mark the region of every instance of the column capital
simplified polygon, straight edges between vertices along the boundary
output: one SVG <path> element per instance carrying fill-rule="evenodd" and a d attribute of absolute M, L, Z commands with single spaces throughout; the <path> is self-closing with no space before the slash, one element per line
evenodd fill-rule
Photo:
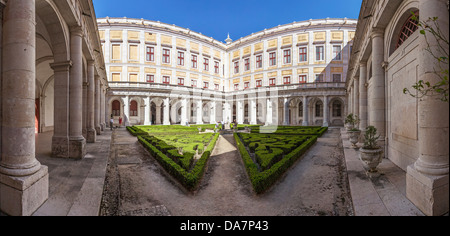
<path fill-rule="evenodd" d="M 383 28 L 377 27 L 373 27 L 372 29 L 372 33 L 371 31 L 370 36 L 372 39 L 378 37 L 383 37 L 384 35 L 385 29 Z"/>
<path fill-rule="evenodd" d="M 55 72 L 68 72 L 69 70 L 72 66 L 72 61 L 62 61 L 64 62 L 59 62 L 51 63 L 50 66 L 54 71 Z"/>
<path fill-rule="evenodd" d="M 81 37 L 83 37 L 84 34 L 81 26 L 75 25 L 77 26 L 72 26 L 70 27 L 70 31 L 71 35 L 75 35 Z"/>
<path fill-rule="evenodd" d="M 367 67 L 367 61 L 361 61 L 358 63 L 359 67 Z"/>

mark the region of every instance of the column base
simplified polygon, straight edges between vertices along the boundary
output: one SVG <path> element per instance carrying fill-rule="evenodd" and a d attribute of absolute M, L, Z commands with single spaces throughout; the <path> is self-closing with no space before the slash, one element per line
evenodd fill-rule
<path fill-rule="evenodd" d="M 325 127 L 329 127 L 329 126 L 328 122 L 324 122 L 322 126 Z"/>
<path fill-rule="evenodd" d="M 86 139 L 85 139 L 82 137 L 77 137 L 75 138 L 71 138 L 69 141 L 69 158 L 76 159 L 82 159 L 85 157 L 86 153 Z"/>
<path fill-rule="evenodd" d="M 95 130 L 97 135 L 101 135 L 101 127 L 99 126 L 94 128 L 96 129 Z"/>
<path fill-rule="evenodd" d="M 406 183 L 406 194 L 408 199 L 415 205 L 425 214 L 429 216 L 440 216 L 445 214 L 449 212 L 449 174 L 445 175 L 437 176 L 427 175 L 419 172 L 415 169 L 414 165 L 407 166 Z"/>
<path fill-rule="evenodd" d="M 58 158 L 69 158 L 69 141 L 68 137 L 61 137 L 53 136 L 52 141 L 52 156 Z"/>
<path fill-rule="evenodd" d="M 86 142 L 89 143 L 95 143 L 96 141 L 97 131 L 94 129 L 87 129 L 87 137 Z"/>
<path fill-rule="evenodd" d="M 42 165 L 39 171 L 31 175 L 23 177 L 16 177 L 0 174 L 0 210 L 10 216 L 30 216 L 48 199 L 49 191 L 49 182 L 48 167 Z"/>
<path fill-rule="evenodd" d="M 103 123 L 101 124 L 100 125 L 101 131 L 104 131 L 106 126 L 106 125 L 107 124 Z"/>
<path fill-rule="evenodd" d="M 309 125 L 308 122 L 304 121 L 302 122 L 302 126 L 308 126 Z"/>

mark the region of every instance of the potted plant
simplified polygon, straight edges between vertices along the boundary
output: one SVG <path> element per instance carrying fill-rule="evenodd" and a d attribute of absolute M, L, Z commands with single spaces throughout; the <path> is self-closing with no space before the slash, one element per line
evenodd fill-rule
<path fill-rule="evenodd" d="M 356 146 L 356 143 L 358 143 L 360 135 L 361 135 L 361 131 L 358 127 L 360 120 L 357 115 L 351 114 L 349 114 L 346 119 L 346 123 L 348 124 L 347 130 L 348 136 L 349 134 L 349 139 L 352 144 L 352 145 L 355 149 Z"/>
<path fill-rule="evenodd" d="M 363 147 L 360 150 L 360 159 L 369 176 L 377 176 L 378 171 L 377 171 L 376 167 L 381 163 L 383 150 L 377 143 L 380 136 L 381 135 L 377 135 L 377 129 L 373 126 L 369 126 L 366 130 L 364 135 L 365 139 Z"/>
<path fill-rule="evenodd" d="M 348 132 L 350 130 L 353 128 L 354 128 L 355 116 L 355 115 L 352 113 L 348 115 L 347 116 L 345 119 L 344 124 L 345 122 L 345 126 Z"/>

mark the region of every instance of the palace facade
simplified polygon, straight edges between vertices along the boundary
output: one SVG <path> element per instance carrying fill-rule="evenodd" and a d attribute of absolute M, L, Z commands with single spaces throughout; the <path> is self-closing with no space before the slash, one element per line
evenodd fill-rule
<path fill-rule="evenodd" d="M 105 18 L 98 20 L 110 89 L 108 92 L 107 115 L 113 116 L 116 123 L 121 116 L 127 125 L 172 124 L 213 124 L 220 121 L 231 122 L 235 120 L 240 124 L 329 125 L 342 126 L 347 105 L 345 82 L 352 42 L 357 21 L 348 19 L 327 19 L 296 22 L 265 30 L 234 41 L 228 37 L 224 43 L 191 30 L 168 24 L 140 19 L 116 18 Z"/>

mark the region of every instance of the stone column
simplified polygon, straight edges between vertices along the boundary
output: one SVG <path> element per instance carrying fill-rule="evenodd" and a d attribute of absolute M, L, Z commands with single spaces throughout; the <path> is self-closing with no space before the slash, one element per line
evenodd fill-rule
<path fill-rule="evenodd" d="M 211 101 L 210 114 L 210 124 L 215 124 L 216 122 L 216 103 L 213 101 Z"/>
<path fill-rule="evenodd" d="M 323 109 L 324 109 L 323 112 L 323 127 L 328 127 L 329 125 L 329 121 L 328 123 L 329 117 L 329 111 L 328 100 L 328 96 L 324 96 Z"/>
<path fill-rule="evenodd" d="M 202 106 L 203 103 L 202 100 L 197 100 L 196 103 L 197 107 L 196 105 L 196 116 L 197 114 L 196 122 L 197 126 L 199 124 L 203 124 L 202 113 L 203 113 Z"/>
<path fill-rule="evenodd" d="M 357 77 L 354 78 L 353 89 L 353 113 L 358 116 L 359 116 L 359 82 L 359 78 Z"/>
<path fill-rule="evenodd" d="M 360 71 L 359 92 L 359 106 L 360 130 L 364 131 L 367 127 L 367 89 L 366 84 L 367 78 L 366 80 L 367 72 L 367 64 L 365 63 L 361 63 L 360 66 Z"/>
<path fill-rule="evenodd" d="M 181 101 L 181 125 L 185 126 L 187 121 L 188 121 L 188 120 L 187 113 L 188 115 L 187 108 L 188 108 L 187 103 L 187 99 L 185 98 L 184 97 Z"/>
<path fill-rule="evenodd" d="M 70 118 L 69 129 L 69 158 L 80 159 L 84 158 L 86 151 L 86 141 L 82 134 L 82 94 L 83 96 L 82 88 L 83 84 L 82 69 L 82 39 L 83 35 L 81 27 L 75 27 L 71 29 L 71 58 L 73 64 L 70 73 L 69 88 L 70 86 L 69 101 L 69 114 Z"/>
<path fill-rule="evenodd" d="M 288 98 L 284 98 L 283 104 L 284 110 L 284 120 L 283 124 L 285 125 L 289 125 L 290 124 L 289 115 L 289 102 Z"/>
<path fill-rule="evenodd" d="M 243 124 L 244 122 L 244 102 L 243 100 L 239 100 L 238 102 L 237 100 L 237 120 L 238 124 Z"/>
<path fill-rule="evenodd" d="M 374 28 L 371 35 L 372 43 L 372 70 L 371 87 L 371 91 L 369 91 L 368 102 L 369 115 L 370 125 L 374 126 L 377 130 L 380 137 L 380 145 L 384 145 L 384 141 L 386 136 L 385 129 L 385 70 L 382 65 L 384 61 L 384 29 L 380 29 Z"/>
<path fill-rule="evenodd" d="M 144 121 L 144 125 L 150 125 L 151 120 L 150 111 L 151 109 L 150 104 L 151 106 L 150 101 L 150 97 L 146 97 L 144 98 L 145 108 Z"/>
<path fill-rule="evenodd" d="M 95 123 L 95 129 L 98 135 L 101 135 L 101 95 L 102 91 L 101 88 L 101 84 L 100 77 L 96 75 L 95 80 Z"/>
<path fill-rule="evenodd" d="M 106 122 L 107 118 L 106 117 L 105 100 L 105 96 L 106 90 L 105 92 L 105 87 L 102 83 L 101 89 L 100 100 L 100 121 L 101 131 L 104 131 L 106 126 Z"/>
<path fill-rule="evenodd" d="M 272 107 L 272 103 L 270 99 L 268 98 L 267 97 L 266 107 L 267 105 L 266 114 L 266 125 L 272 125 L 273 123 L 273 118 L 272 111 L 273 113 Z"/>
<path fill-rule="evenodd" d="M 170 99 L 168 98 L 166 98 L 162 101 L 164 101 L 164 110 L 163 125 L 168 125 L 172 124 L 170 122 Z"/>
<path fill-rule="evenodd" d="M 72 61 L 67 61 L 65 62 L 60 62 L 54 63 L 50 65 L 54 72 L 54 110 L 58 112 L 54 112 L 54 133 L 52 139 L 52 156 L 59 158 L 69 158 L 69 76 L 69 72 L 72 65 Z"/>
<path fill-rule="evenodd" d="M 122 125 L 126 125 L 125 126 L 129 125 L 130 109 L 130 103 L 129 96 L 125 96 L 125 98 L 123 98 L 123 102 L 124 106 L 123 110 Z"/>
<path fill-rule="evenodd" d="M 156 117 L 155 122 L 157 125 L 161 125 L 161 105 L 156 105 Z"/>
<path fill-rule="evenodd" d="M 418 100 L 419 146 L 419 156 L 416 162 L 412 165 L 408 166 L 406 178 L 406 189 L 407 197 L 423 212 L 427 215 L 443 215 L 449 211 L 449 116 L 449 106 L 448 102 L 443 102 L 433 96 L 426 96 Z M 436 84 L 440 79 L 434 70 L 440 71 L 437 60 L 426 50 L 429 44 L 431 50 L 439 57 L 445 55 L 439 49 L 435 38 L 427 33 L 428 45 L 425 38 L 421 35 L 419 39 L 419 52 L 418 56 L 419 64 L 419 79 L 432 84 Z M 449 14 L 446 0 L 419 0 L 420 20 L 426 20 L 430 17 L 438 17 L 437 22 L 445 38 L 449 39 Z M 445 49 L 448 53 L 448 44 Z"/>
<path fill-rule="evenodd" d="M 348 97 L 348 114 L 354 113 L 353 112 L 353 87 L 351 84 L 350 86 L 347 97 Z"/>
<path fill-rule="evenodd" d="M 36 56 L 36 41 L 35 0 L 15 0 L 8 2 L 4 11 L 3 29 L 2 68 L 2 113 L 3 117 L 2 124 L 2 154 L 0 162 L 0 210 L 6 214 L 15 216 L 30 215 L 48 198 L 48 168 L 40 164 L 35 157 L 35 96 L 36 70 L 35 66 Z"/>
<path fill-rule="evenodd" d="M 88 61 L 88 77 L 87 110 L 88 114 L 87 125 L 87 140 L 85 140 L 89 143 L 95 143 L 96 141 L 95 119 L 95 105 L 94 101 L 95 95 L 95 88 L 94 67 L 94 61 Z"/>
<path fill-rule="evenodd" d="M 257 110 L 256 99 L 254 98 L 253 97 L 250 101 L 250 107 L 251 117 L 250 124 L 252 125 L 256 125 L 257 123 Z"/>
<path fill-rule="evenodd" d="M 309 119 L 308 102 L 308 98 L 309 97 L 305 96 L 303 98 L 303 119 L 302 126 L 308 126 L 309 124 L 308 119 Z"/>

